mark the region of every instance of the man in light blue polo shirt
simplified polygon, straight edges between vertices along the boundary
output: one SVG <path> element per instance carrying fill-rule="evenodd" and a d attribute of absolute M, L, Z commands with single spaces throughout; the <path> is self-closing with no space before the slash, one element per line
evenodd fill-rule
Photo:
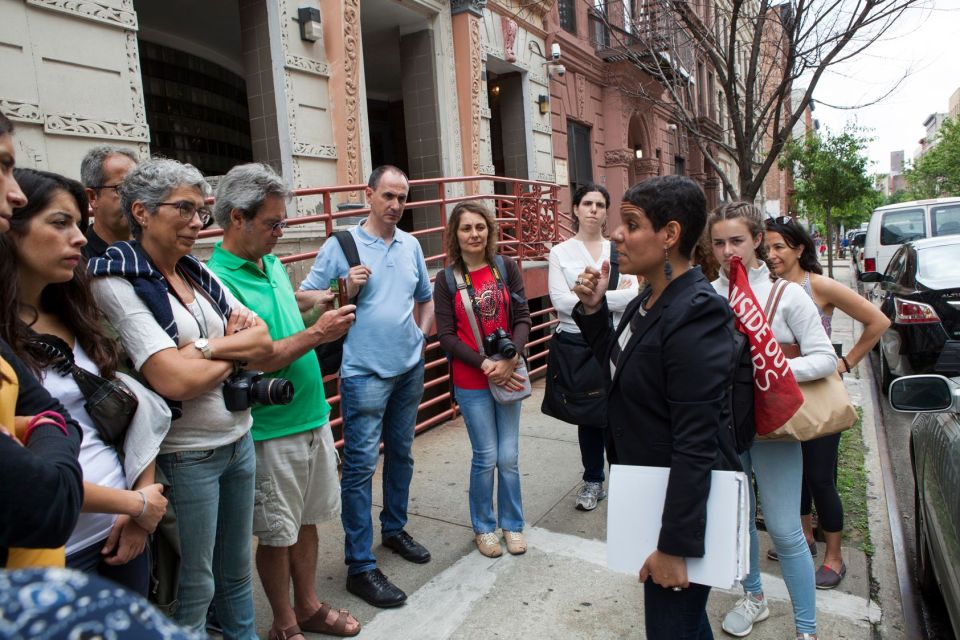
<path fill-rule="evenodd" d="M 413 471 L 412 447 L 417 410 L 422 395 L 424 374 L 423 347 L 433 321 L 432 291 L 423 252 L 417 238 L 397 228 L 410 189 L 406 175 L 398 168 L 386 165 L 372 171 L 365 194 L 371 210 L 365 221 L 351 230 L 361 264 L 351 268 L 338 242 L 325 242 L 300 292 L 330 289 L 330 279 L 346 277 L 348 297 L 358 296 L 355 323 L 345 339 L 341 372 L 341 409 L 344 420 L 341 487 L 343 524 L 345 533 L 345 561 L 348 566 L 347 590 L 377 607 L 401 606 L 407 595 L 387 579 L 377 567 L 373 553 L 372 480 L 378 460 L 381 439 L 384 445 L 383 495 L 384 505 L 380 515 L 382 544 L 413 563 L 429 562 L 430 553 L 404 530 L 407 520 L 407 503 Z"/>

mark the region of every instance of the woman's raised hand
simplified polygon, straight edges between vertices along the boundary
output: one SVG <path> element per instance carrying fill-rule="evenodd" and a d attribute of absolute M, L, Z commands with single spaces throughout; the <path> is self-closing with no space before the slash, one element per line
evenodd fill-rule
<path fill-rule="evenodd" d="M 601 305 L 608 286 L 610 266 L 608 261 L 602 261 L 600 272 L 591 267 L 586 267 L 583 273 L 578 276 L 572 290 L 582 303 L 587 314 L 597 311 Z"/>

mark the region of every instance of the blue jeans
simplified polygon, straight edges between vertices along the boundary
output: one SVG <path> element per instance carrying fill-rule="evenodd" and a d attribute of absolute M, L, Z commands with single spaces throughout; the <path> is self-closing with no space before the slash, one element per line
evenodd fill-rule
<path fill-rule="evenodd" d="M 689 587 L 680 591 L 674 591 L 656 584 L 651 577 L 644 584 L 644 607 L 646 640 L 714 640 L 706 610 L 706 605 L 710 591 L 710 586 L 691 583 Z"/>
<path fill-rule="evenodd" d="M 340 381 L 344 444 L 342 452 L 342 469 L 341 486 L 342 508 L 341 517 L 345 534 L 345 562 L 348 566 L 348 574 L 353 575 L 374 569 L 377 563 L 372 551 L 373 538 L 372 507 L 372 480 L 379 458 L 379 446 L 382 439 L 384 445 L 383 482 L 383 507 L 380 516 L 382 538 L 387 538 L 400 533 L 406 524 L 409 487 L 413 472 L 412 447 L 418 407 L 423 391 L 424 365 L 422 361 L 407 372 L 391 378 L 382 378 L 374 374 L 351 376 Z"/>
<path fill-rule="evenodd" d="M 227 639 L 256 639 L 252 590 L 252 540 L 255 466 L 255 456 L 252 438 L 249 433 L 234 443 L 210 450 L 190 451 L 158 455 L 157 462 L 171 486 L 167 496 L 176 514 L 181 547 L 181 569 L 178 593 L 179 606 L 173 617 L 176 622 L 198 632 L 204 632 L 209 604 L 214 598 L 219 621 Z"/>
<path fill-rule="evenodd" d="M 740 457 L 746 474 L 754 473 L 763 508 L 765 525 L 779 555 L 782 574 L 793 604 L 796 632 L 801 633 L 816 633 L 816 623 L 814 564 L 800 524 L 800 500 L 803 466 L 800 442 L 782 442 L 758 441 Z M 754 495 L 751 490 L 750 545 L 750 571 L 743 584 L 746 591 L 755 594 L 762 593 L 759 565 L 759 543 L 756 525 L 756 504 Z"/>
<path fill-rule="evenodd" d="M 143 552 L 125 564 L 119 565 L 111 565 L 105 561 L 107 556 L 102 555 L 101 551 L 107 539 L 105 538 L 66 557 L 66 567 L 90 574 L 95 574 L 110 580 L 145 598 L 148 594 L 150 581 L 150 560 L 149 543 L 145 548 Z"/>
<path fill-rule="evenodd" d="M 499 526 L 506 531 L 523 531 L 524 521 L 521 496 L 520 476 L 518 470 L 519 424 L 522 403 L 500 404 L 495 402 L 489 389 L 463 389 L 456 386 L 455 394 L 465 421 L 472 448 L 472 457 L 469 490 L 469 502 L 472 526 L 476 534 L 492 532 Z M 494 469 L 497 473 L 498 484 L 497 491 L 498 519 L 494 517 L 493 504 Z"/>

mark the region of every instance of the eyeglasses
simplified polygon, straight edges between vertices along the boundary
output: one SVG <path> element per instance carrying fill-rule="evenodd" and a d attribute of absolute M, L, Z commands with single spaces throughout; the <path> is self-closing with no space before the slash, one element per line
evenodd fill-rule
<path fill-rule="evenodd" d="M 165 205 L 177 208 L 182 219 L 189 221 L 193 219 L 194 215 L 198 215 L 201 222 L 205 227 L 211 219 L 211 212 L 210 208 L 203 205 L 199 206 L 190 201 L 179 201 L 177 202 L 158 202 L 158 206 Z"/>
<path fill-rule="evenodd" d="M 97 190 L 103 190 L 105 189 L 112 190 L 119 195 L 119 189 L 121 185 L 119 183 L 114 185 L 97 185 L 90 188 Z"/>
<path fill-rule="evenodd" d="M 287 220 L 282 220 L 275 223 L 269 224 L 267 225 L 270 229 L 273 234 L 280 232 L 287 228 L 289 224 Z"/>
<path fill-rule="evenodd" d="M 783 225 L 788 225 L 795 222 L 794 218 L 790 216 L 779 216 L 771 219 L 774 224 Z"/>

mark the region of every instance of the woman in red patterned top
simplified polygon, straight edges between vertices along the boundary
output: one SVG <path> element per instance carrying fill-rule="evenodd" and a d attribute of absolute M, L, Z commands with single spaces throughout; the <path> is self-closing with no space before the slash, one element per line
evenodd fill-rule
<path fill-rule="evenodd" d="M 514 261 L 503 256 L 503 274 L 496 266 L 497 230 L 494 216 L 481 201 L 459 202 L 450 215 L 446 230 L 447 252 L 457 276 L 464 281 L 472 309 L 465 306 L 462 295 L 449 287 L 442 273 L 436 279 L 434 296 L 439 342 L 451 359 L 451 376 L 457 401 L 464 418 L 473 450 L 469 492 L 470 513 L 477 546 L 488 557 L 498 557 L 503 553 L 495 528 L 501 527 L 508 552 L 516 555 L 524 553 L 527 547 L 522 534 L 524 523 L 518 466 L 519 425 L 521 402 L 503 403 L 496 401 L 490 389 L 491 383 L 509 390 L 519 390 L 526 379 L 516 370 L 529 335 L 531 323 L 520 270 Z M 494 469 L 498 473 L 497 518 L 493 509 Z M 468 314 L 473 315 L 484 344 L 478 344 Z M 511 350 L 505 338 L 511 340 L 515 348 Z"/>

